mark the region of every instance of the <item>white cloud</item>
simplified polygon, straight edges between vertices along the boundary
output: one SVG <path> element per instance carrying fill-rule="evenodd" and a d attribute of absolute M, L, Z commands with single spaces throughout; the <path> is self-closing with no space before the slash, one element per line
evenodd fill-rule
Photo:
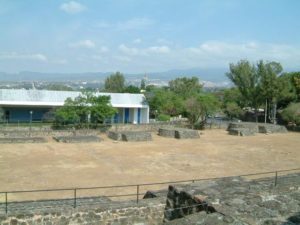
<path fill-rule="evenodd" d="M 133 43 L 135 44 L 139 44 L 143 41 L 139 38 L 136 39 L 132 41 L 134 42 Z"/>
<path fill-rule="evenodd" d="M 141 51 L 137 48 L 132 48 L 128 47 L 124 44 L 121 44 L 119 47 L 119 49 L 122 53 L 130 55 L 137 55 L 141 54 Z"/>
<path fill-rule="evenodd" d="M 146 51 L 150 53 L 159 53 L 163 54 L 171 52 L 170 51 L 170 50 L 168 46 L 153 46 L 146 49 Z"/>
<path fill-rule="evenodd" d="M 101 46 L 100 49 L 100 50 L 101 53 L 105 53 L 109 52 L 109 48 L 105 46 Z"/>
<path fill-rule="evenodd" d="M 0 53 L 0 61 L 1 59 L 8 60 L 19 60 L 17 59 L 24 60 L 31 60 L 43 62 L 47 62 L 48 60 L 48 59 L 45 55 L 40 53 L 27 54 L 21 53 L 11 52 L 9 53 Z"/>
<path fill-rule="evenodd" d="M 74 48 L 86 48 L 91 49 L 96 47 L 95 43 L 93 41 L 89 40 L 81 40 L 83 41 L 79 41 L 74 43 L 70 43 L 69 46 L 69 47 Z"/>
<path fill-rule="evenodd" d="M 150 19 L 146 18 L 134 18 L 126 21 L 124 21 L 117 23 L 117 28 L 121 30 L 128 30 L 139 29 L 143 29 L 148 27 L 154 24 L 154 21 Z"/>
<path fill-rule="evenodd" d="M 158 54 L 165 54 L 170 52 L 170 50 L 168 46 L 153 46 L 146 48 L 139 48 L 131 47 L 133 48 L 128 47 L 124 44 L 122 44 L 119 46 L 119 50 L 123 53 L 129 55 L 143 55 Z"/>
<path fill-rule="evenodd" d="M 147 18 L 133 18 L 127 20 L 115 22 L 103 21 L 104 20 L 95 22 L 92 26 L 95 29 L 108 29 L 116 31 L 121 31 L 138 30 L 142 30 L 154 25 L 155 23 L 155 21 L 151 19 Z M 134 42 L 139 43 L 141 42 L 141 39 L 138 38 L 134 40 Z"/>
<path fill-rule="evenodd" d="M 66 13 L 73 14 L 79 13 L 87 9 L 86 8 L 84 5 L 83 5 L 75 1 L 69 1 L 71 2 L 61 4 L 60 7 L 60 9 L 66 12 Z"/>

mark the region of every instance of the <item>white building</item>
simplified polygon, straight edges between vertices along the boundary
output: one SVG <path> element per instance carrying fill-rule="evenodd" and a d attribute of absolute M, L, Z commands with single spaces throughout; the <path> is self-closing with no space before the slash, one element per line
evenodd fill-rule
<path fill-rule="evenodd" d="M 5 114 L 4 116 L 6 121 L 10 122 L 27 121 L 33 120 L 34 121 L 38 121 L 42 120 L 45 114 L 51 109 L 63 106 L 65 101 L 69 97 L 73 99 L 81 94 L 81 92 L 69 91 L 59 91 L 37 90 L 9 89 L 0 89 L 0 107 L 4 109 Z M 100 93 L 98 92 L 94 95 L 107 95 L 111 97 L 111 105 L 118 110 L 112 121 L 120 123 L 131 123 L 136 124 L 145 123 L 149 123 L 149 106 L 143 94 L 113 93 Z"/>

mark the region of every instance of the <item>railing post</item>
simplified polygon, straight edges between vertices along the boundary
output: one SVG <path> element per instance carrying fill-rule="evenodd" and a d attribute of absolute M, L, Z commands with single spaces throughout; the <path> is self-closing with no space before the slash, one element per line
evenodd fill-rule
<path fill-rule="evenodd" d="M 77 191 L 75 187 L 74 192 L 74 208 L 76 208 L 77 204 L 76 199 L 77 201 L 77 192 L 76 194 Z"/>
<path fill-rule="evenodd" d="M 274 186 L 276 187 L 277 186 L 278 172 L 276 170 L 275 175 L 275 179 Z"/>
<path fill-rule="evenodd" d="M 6 215 L 8 212 L 8 194 L 9 193 L 5 192 L 5 209 Z"/>
<path fill-rule="evenodd" d="M 139 202 L 139 185 L 137 185 L 137 196 L 136 201 L 138 205 Z"/>

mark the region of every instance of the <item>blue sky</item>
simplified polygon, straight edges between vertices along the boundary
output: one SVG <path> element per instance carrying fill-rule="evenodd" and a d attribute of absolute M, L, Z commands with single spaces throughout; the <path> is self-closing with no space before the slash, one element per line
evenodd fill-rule
<path fill-rule="evenodd" d="M 161 71 L 173 69 L 201 68 L 205 69 L 216 68 L 227 68 L 230 62 L 236 62 L 241 59 L 247 59 L 255 63 L 259 59 L 279 61 L 287 69 L 300 70 L 300 1 L 296 0 L 153 0 L 88 0 L 82 1 L 38 0 L 0 0 L 0 71 L 9 72 L 29 71 L 50 72 L 94 72 L 121 71 L 127 73 L 139 73 Z"/>

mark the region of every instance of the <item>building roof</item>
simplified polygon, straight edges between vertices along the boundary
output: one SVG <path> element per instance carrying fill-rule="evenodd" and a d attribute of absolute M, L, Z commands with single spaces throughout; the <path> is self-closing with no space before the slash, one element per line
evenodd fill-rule
<path fill-rule="evenodd" d="M 69 97 L 74 98 L 80 95 L 82 92 L 68 91 L 60 91 L 38 90 L 34 90 L 12 89 L 0 89 L 0 106 L 49 106 L 51 107 L 56 106 L 60 106 L 64 105 L 64 101 Z M 95 92 L 95 95 L 100 96 L 102 95 L 111 96 L 111 103 L 113 107 L 119 107 L 121 108 L 125 107 L 130 108 L 145 108 L 149 107 L 143 94 L 116 93 L 105 93 Z"/>

